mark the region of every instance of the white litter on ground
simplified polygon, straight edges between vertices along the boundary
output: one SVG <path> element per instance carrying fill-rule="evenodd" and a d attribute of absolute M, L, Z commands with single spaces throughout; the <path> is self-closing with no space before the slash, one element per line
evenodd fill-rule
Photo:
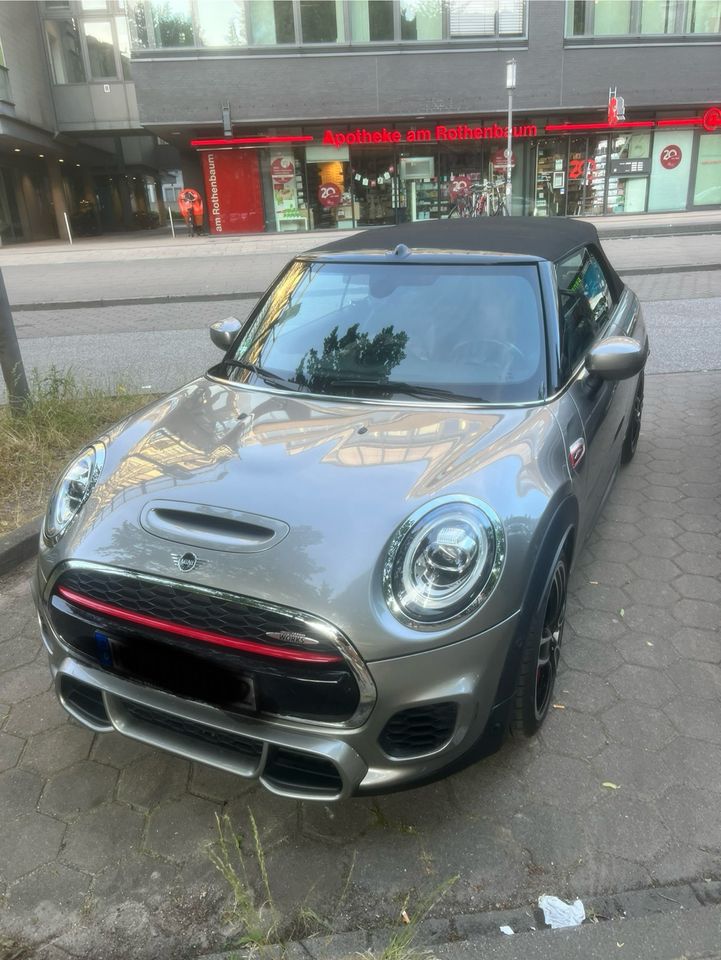
<path fill-rule="evenodd" d="M 543 895 L 538 898 L 538 906 L 543 912 L 545 922 L 553 929 L 573 927 L 580 925 L 586 918 L 584 906 L 581 900 L 577 899 L 570 904 L 554 896 Z"/>
<path fill-rule="evenodd" d="M 511 927 L 507 925 L 502 925 L 504 926 L 500 926 L 500 930 L 503 934 L 508 935 L 513 935 L 514 933 L 513 929 Z"/>

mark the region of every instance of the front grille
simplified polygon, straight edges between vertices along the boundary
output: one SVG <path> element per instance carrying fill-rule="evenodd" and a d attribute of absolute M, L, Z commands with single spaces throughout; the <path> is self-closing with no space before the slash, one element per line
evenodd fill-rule
<path fill-rule="evenodd" d="M 151 726 L 181 735 L 186 739 L 208 746 L 218 747 L 231 752 L 245 760 L 250 760 L 258 764 L 262 753 L 262 744 L 258 741 L 153 709 L 141 704 L 123 699 L 121 702 L 124 712 L 134 719 Z"/>
<path fill-rule="evenodd" d="M 360 699 L 358 684 L 352 669 L 318 626 L 289 610 L 270 610 L 243 597 L 230 598 L 189 590 L 183 583 L 161 583 L 107 571 L 72 569 L 63 573 L 55 584 L 48 611 L 56 633 L 87 662 L 122 677 L 238 714 L 262 714 L 328 722 L 345 722 L 355 715 Z M 316 634 L 320 642 L 307 652 L 333 652 L 332 662 L 283 659 L 263 651 L 263 644 L 281 648 L 284 640 L 266 639 L 266 632 Z M 253 649 L 238 649 L 194 636 L 180 636 L 158 625 L 159 621 L 208 634 L 251 641 Z M 118 611 L 152 619 L 152 623 L 133 623 L 121 617 Z M 78 597 L 111 607 L 116 611 L 90 609 Z M 287 649 L 297 656 L 299 648 L 288 641 Z M 73 596 L 61 597 L 60 590 L 70 591 Z"/>
<path fill-rule="evenodd" d="M 396 714 L 388 721 L 379 738 L 379 744 L 386 754 L 392 757 L 405 758 L 424 755 L 441 747 L 452 736 L 457 714 L 457 704 L 450 702 L 436 704 L 407 709 Z"/>

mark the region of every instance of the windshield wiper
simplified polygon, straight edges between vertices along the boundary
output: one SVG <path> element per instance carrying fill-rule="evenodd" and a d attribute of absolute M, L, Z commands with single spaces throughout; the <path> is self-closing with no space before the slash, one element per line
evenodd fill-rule
<path fill-rule="evenodd" d="M 251 362 L 232 358 L 221 361 L 224 365 L 241 369 L 248 370 L 252 372 L 269 385 L 279 386 L 285 389 L 299 389 L 296 387 L 292 386 L 288 380 L 280 375 L 270 371 L 259 365 Z"/>
<path fill-rule="evenodd" d="M 360 387 L 374 392 L 393 393 L 399 393 L 423 398 L 430 397 L 449 400 L 456 402 L 469 401 L 476 403 L 483 402 L 482 398 L 460 395 L 450 390 L 423 385 L 412 384 L 402 381 L 368 378 L 349 378 L 331 380 L 329 387 Z"/>

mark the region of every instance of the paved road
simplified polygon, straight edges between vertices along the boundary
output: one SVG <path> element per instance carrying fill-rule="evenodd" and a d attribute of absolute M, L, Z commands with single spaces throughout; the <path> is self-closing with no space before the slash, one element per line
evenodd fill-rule
<path fill-rule="evenodd" d="M 110 735 L 95 736 L 67 719 L 54 701 L 28 593 L 29 563 L 0 584 L 0 786 L 0 933 L 55 944 L 43 960 L 67 960 L 67 954 L 89 960 L 171 960 L 222 943 L 232 929 L 223 922 L 229 887 L 209 863 L 207 845 L 214 839 L 215 813 L 228 813 L 243 838 L 252 884 L 257 878 L 248 849 L 249 809 L 256 818 L 266 855 L 272 893 L 286 917 L 304 905 L 340 930 L 395 921 L 407 897 L 410 908 L 453 875 L 459 878 L 437 913 L 458 919 L 477 910 L 526 905 L 543 892 L 582 898 L 657 884 L 721 877 L 721 641 L 721 471 L 721 373 L 649 376 L 643 433 L 636 460 L 621 473 L 600 523 L 582 553 L 575 573 L 556 704 L 540 737 L 508 743 L 498 755 L 434 786 L 375 800 L 355 800 L 336 806 L 281 800 L 241 781 Z"/>
<path fill-rule="evenodd" d="M 78 381 L 92 383 L 113 390 L 121 385 L 130 390 L 161 392 L 169 391 L 200 374 L 221 356 L 208 338 L 207 327 L 212 321 L 231 315 L 244 319 L 254 302 L 246 300 L 182 304 L 171 304 L 19 312 L 15 318 L 26 370 L 43 374 L 52 365 L 61 370 L 72 370 Z M 704 299 L 649 300 L 644 302 L 644 312 L 653 342 L 649 371 L 654 373 L 678 370 L 691 371 L 721 368 L 721 275 L 718 271 L 718 296 Z M 688 292 L 689 287 L 679 275 L 672 278 L 653 276 L 652 282 L 668 281 L 676 294 Z M 644 278 L 633 277 L 633 285 L 641 294 Z M 709 274 L 690 274 L 691 290 L 698 278 Z M 3 386 L 0 382 L 0 403 L 4 398 Z"/>

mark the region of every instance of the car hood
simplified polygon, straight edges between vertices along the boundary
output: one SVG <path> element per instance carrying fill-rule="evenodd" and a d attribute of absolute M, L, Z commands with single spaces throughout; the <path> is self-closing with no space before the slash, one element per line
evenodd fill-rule
<path fill-rule="evenodd" d="M 71 558 L 134 569 L 269 600 L 325 617 L 345 632 L 368 659 L 377 659 L 451 642 L 490 627 L 514 613 L 519 603 L 512 591 L 498 591 L 473 619 L 459 627 L 428 633 L 403 627 L 390 616 L 380 594 L 380 572 L 387 543 L 400 523 L 417 507 L 442 495 L 460 493 L 481 498 L 499 514 L 507 532 L 507 566 L 526 548 L 534 519 L 543 510 L 554 482 L 554 459 L 549 452 L 549 438 L 558 438 L 554 417 L 546 406 L 527 409 L 454 408 L 431 404 L 390 404 L 322 399 L 233 385 L 202 378 L 136 414 L 109 431 L 104 470 L 78 521 L 52 551 L 54 562 Z M 159 530 L 147 519 L 155 508 L 174 503 L 199 516 L 242 516 L 278 534 L 248 549 L 229 549 L 226 541 L 199 538 L 192 518 L 185 533 Z M 201 561 L 191 573 L 178 570 L 176 557 L 191 549 Z"/>

